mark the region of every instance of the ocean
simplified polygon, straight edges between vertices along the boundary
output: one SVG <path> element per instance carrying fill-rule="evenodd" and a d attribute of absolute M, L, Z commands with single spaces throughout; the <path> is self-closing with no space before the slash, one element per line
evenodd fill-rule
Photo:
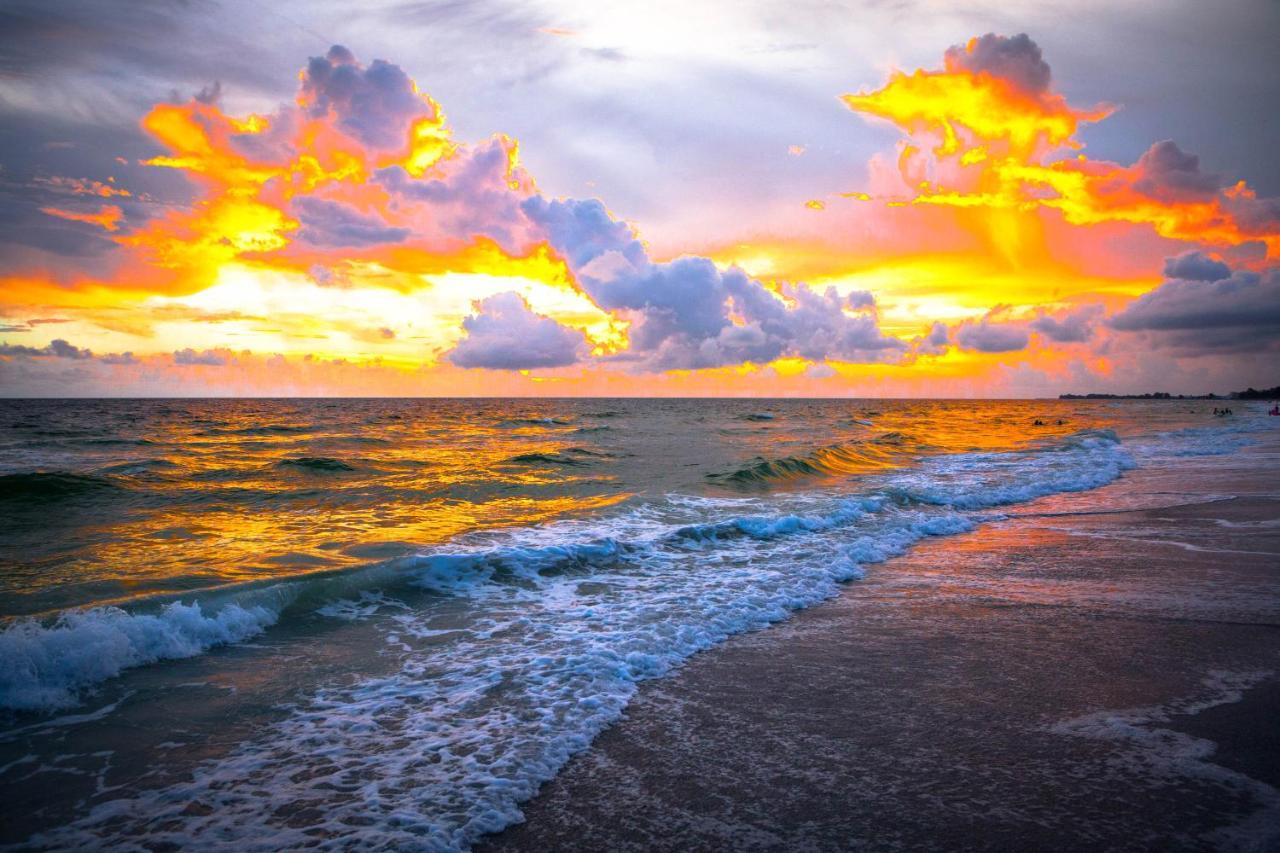
<path fill-rule="evenodd" d="M 172 400 L 0 401 L 0 799 L 9 803 L 0 842 L 59 848 L 195 845 L 267 850 L 296 847 L 460 850 L 520 820 L 522 803 L 623 714 L 641 682 L 669 675 L 693 655 L 825 600 L 926 540 L 977 531 L 1031 501 L 1061 513 L 1092 512 L 1089 493 L 1141 469 L 1170 475 L 1108 492 L 1109 509 L 1175 506 L 1195 491 L 1180 481 L 1183 462 L 1234 454 L 1276 435 L 1263 403 L 1232 402 L 1234 417 L 1214 418 L 1210 401 L 544 400 Z"/>

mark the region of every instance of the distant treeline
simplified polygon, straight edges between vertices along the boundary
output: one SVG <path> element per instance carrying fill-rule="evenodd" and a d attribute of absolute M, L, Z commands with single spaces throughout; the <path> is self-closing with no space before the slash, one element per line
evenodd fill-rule
<path fill-rule="evenodd" d="M 1175 395 L 1164 392 L 1137 394 L 1115 394 L 1099 393 L 1077 394 L 1061 394 L 1058 399 L 1069 400 L 1115 399 L 1182 400 L 1208 400 L 1227 399 L 1248 400 L 1273 399 L 1280 398 L 1280 385 L 1267 389 L 1259 390 L 1251 387 L 1243 391 L 1232 392 L 1226 395 L 1217 395 L 1212 393 L 1201 395 Z"/>

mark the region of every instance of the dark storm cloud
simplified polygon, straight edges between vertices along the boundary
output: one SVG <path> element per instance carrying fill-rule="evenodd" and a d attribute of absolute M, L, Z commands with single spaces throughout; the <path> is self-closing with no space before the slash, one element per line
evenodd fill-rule
<path fill-rule="evenodd" d="M 961 69 L 976 73 L 985 73 L 1008 80 L 1024 91 L 1033 94 L 1040 94 L 1048 91 L 1051 81 L 1051 67 L 1044 61 L 1040 48 L 1025 32 L 1009 37 L 988 33 L 973 40 L 971 49 L 966 45 L 957 45 L 948 49 L 945 54 L 946 68 L 956 70 Z"/>
<path fill-rule="evenodd" d="M 479 312 L 464 319 L 465 336 L 445 358 L 458 367 L 512 370 L 561 367 L 571 365 L 580 360 L 587 348 L 583 333 L 560 324 L 551 318 L 534 313 L 519 294 L 507 291 L 490 297 L 479 303 Z"/>

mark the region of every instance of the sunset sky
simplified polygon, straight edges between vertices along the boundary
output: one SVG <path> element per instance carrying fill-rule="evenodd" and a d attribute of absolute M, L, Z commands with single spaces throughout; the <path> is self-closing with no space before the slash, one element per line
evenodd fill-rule
<path fill-rule="evenodd" d="M 1219 392 L 1280 382 L 1280 3 L 922 2 L 469 2 L 99 3 L 6 2 L 0 27 L 0 395 L 555 395 L 1046 396 L 1064 392 Z"/>

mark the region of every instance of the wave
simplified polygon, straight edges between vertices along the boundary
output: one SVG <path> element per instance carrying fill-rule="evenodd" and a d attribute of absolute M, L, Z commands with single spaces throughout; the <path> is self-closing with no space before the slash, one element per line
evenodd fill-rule
<path fill-rule="evenodd" d="M 109 476 L 58 471 L 34 472 L 0 475 L 0 502 L 7 503 L 34 502 L 51 502 L 72 499 L 93 494 L 118 490 L 124 488 L 118 479 Z"/>
<path fill-rule="evenodd" d="M 564 426 L 571 425 L 572 421 L 568 419 L 552 417 L 547 417 L 543 418 L 520 418 L 504 419 L 498 423 L 498 427 L 515 428 L 541 426 Z"/>
<path fill-rule="evenodd" d="M 0 631 L 0 707 L 32 709 L 70 704 L 79 691 L 133 666 L 168 658 L 189 656 L 219 644 L 239 641 L 273 624 L 287 609 L 301 603 L 315 608 L 344 595 L 405 584 L 440 594 L 461 594 L 491 584 L 528 584 L 564 574 L 588 573 L 618 566 L 669 562 L 696 550 L 753 548 L 793 537 L 858 536 L 858 565 L 901 539 L 903 519 L 922 536 L 944 528 L 953 532 L 973 522 L 960 514 L 1060 492 L 1088 490 L 1113 480 L 1134 463 L 1112 432 L 1090 432 L 1068 437 L 1059 444 L 1017 453 L 944 455 L 926 460 L 919 469 L 888 474 L 868 486 L 868 494 L 849 496 L 821 493 L 775 497 L 767 500 L 672 497 L 619 514 L 533 528 L 478 534 L 432 552 L 265 586 L 213 590 L 194 599 L 135 607 L 69 611 L 51 623 L 23 620 Z M 568 447 L 565 459 L 594 458 L 594 451 Z M 793 556 L 778 555 L 780 566 L 794 562 Z"/>
<path fill-rule="evenodd" d="M 906 472 L 887 493 L 899 502 L 941 506 L 964 510 L 982 510 L 1027 501 L 1053 494 L 1087 491 L 1108 484 L 1136 465 L 1132 454 L 1124 448 L 1114 430 L 1082 430 L 1062 438 L 1059 442 L 1016 453 L 972 453 L 935 457 L 921 472 Z"/>
<path fill-rule="evenodd" d="M 282 460 L 276 463 L 277 467 L 300 469 L 315 472 L 350 472 L 356 470 L 354 466 L 339 459 L 328 457 L 301 456 Z"/>
<path fill-rule="evenodd" d="M 550 452 L 533 452 L 521 454 L 511 457 L 508 462 L 520 464 L 546 464 L 568 466 L 583 466 L 591 464 L 593 460 L 598 459 L 609 458 L 609 454 L 580 447 L 569 447 L 558 451 Z"/>
<path fill-rule="evenodd" d="M 762 412 L 758 413 L 750 413 L 740 416 L 738 419 L 753 422 L 761 422 L 774 420 L 776 416 L 774 414 L 766 412 Z"/>
<path fill-rule="evenodd" d="M 757 457 L 748 464 L 731 472 L 707 474 L 708 480 L 741 486 L 759 486 L 804 477 L 849 475 L 887 467 L 892 464 L 892 455 L 865 443 L 832 445 L 809 453 L 772 459 Z M 902 444 L 897 440 L 875 442 L 881 444 Z"/>
<path fill-rule="evenodd" d="M 133 476 L 140 476 L 152 475 L 162 471 L 172 471 L 183 467 L 171 460 L 162 458 L 156 458 L 122 462 L 98 469 L 97 474 Z"/>
<path fill-rule="evenodd" d="M 249 427 L 227 428 L 217 428 L 195 433 L 199 436 L 256 436 L 289 435 L 308 433 L 313 431 L 314 427 L 309 425 L 268 424 Z"/>
<path fill-rule="evenodd" d="M 256 635 L 276 621 L 280 609 L 263 606 L 227 605 L 214 614 L 206 614 L 198 601 L 190 604 L 174 601 L 155 614 L 132 613 L 116 607 L 67 611 L 47 626 L 33 620 L 21 620 L 0 632 L 0 707 L 16 710 L 47 710 L 76 705 L 80 690 L 120 674 L 125 669 L 161 660 L 192 657 L 219 645 L 242 641 Z"/>

